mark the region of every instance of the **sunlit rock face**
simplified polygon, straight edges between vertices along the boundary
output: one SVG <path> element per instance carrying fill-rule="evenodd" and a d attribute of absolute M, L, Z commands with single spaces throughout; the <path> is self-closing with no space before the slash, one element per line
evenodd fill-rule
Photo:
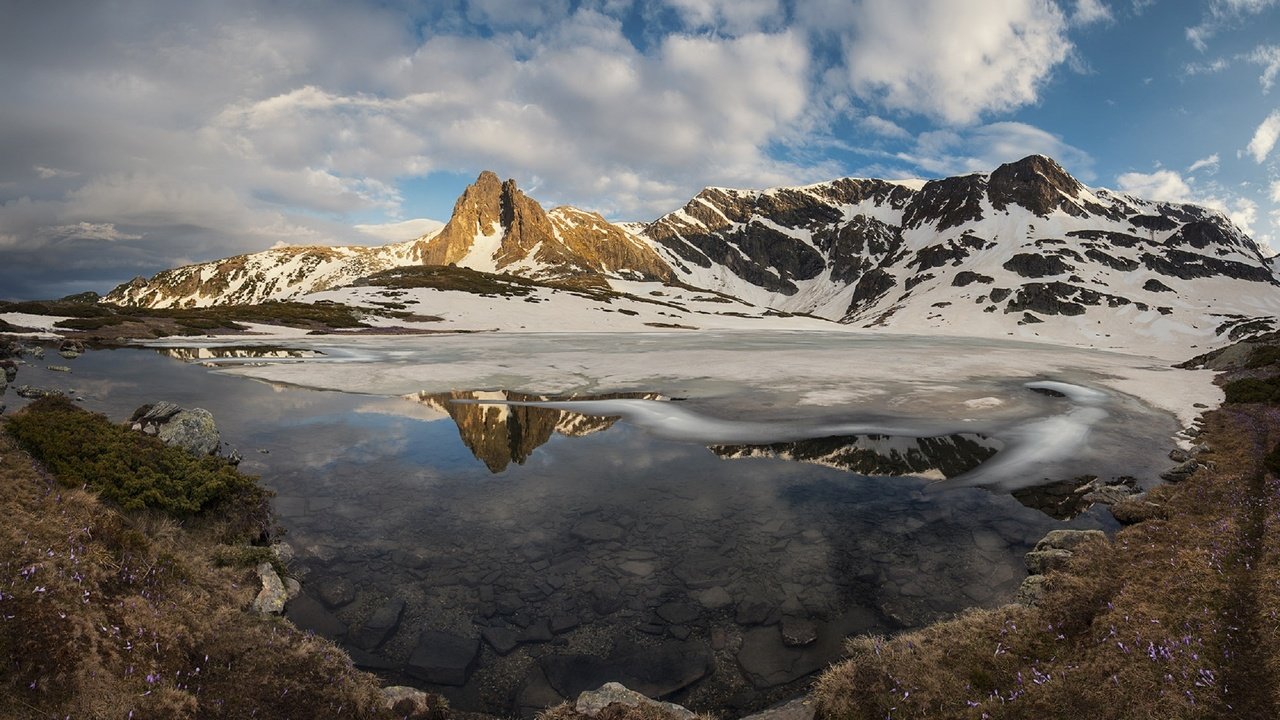
<path fill-rule="evenodd" d="M 465 445 L 493 473 L 503 472 L 512 462 L 524 464 L 535 450 L 550 440 L 555 433 L 572 437 L 580 437 L 607 429 L 618 420 L 619 416 L 593 416 L 553 408 L 534 406 L 519 403 L 547 401 L 549 397 L 503 390 L 499 391 L 455 391 L 447 393 L 418 393 L 408 398 L 446 413 L 454 421 Z M 622 393 L 575 398 L 579 400 L 597 400 L 626 398 L 653 399 L 659 396 L 643 393 Z"/>

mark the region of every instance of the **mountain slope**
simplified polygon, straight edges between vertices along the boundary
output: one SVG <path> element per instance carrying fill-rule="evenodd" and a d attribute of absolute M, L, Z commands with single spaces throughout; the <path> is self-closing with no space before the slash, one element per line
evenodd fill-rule
<path fill-rule="evenodd" d="M 1272 328 L 1280 311 L 1280 289 L 1274 259 L 1264 257 L 1255 243 L 1221 213 L 1194 205 L 1151 201 L 1083 185 L 1048 157 L 1030 156 L 990 172 L 928 181 L 896 181 L 845 178 L 809 186 L 755 190 L 706 188 L 681 208 L 650 223 L 612 223 L 597 214 L 563 206 L 547 212 L 511 182 L 485 171 L 458 199 L 451 219 L 441 230 L 411 241 L 377 248 L 285 248 L 167 271 L 117 287 L 104 301 L 127 305 L 170 307 L 302 298 L 358 302 L 378 294 L 363 278 L 387 269 L 452 264 L 465 268 L 618 291 L 633 299 L 666 294 L 674 286 L 712 291 L 698 302 L 738 304 L 714 315 L 810 314 L 850 326 L 904 332 L 1039 339 L 1088 347 L 1136 349 L 1211 345 Z M 457 312 L 490 330 L 483 308 L 467 311 L 465 292 L 439 308 L 444 295 L 418 292 L 412 311 L 433 316 Z M 646 314 L 645 323 L 671 323 L 634 304 L 624 315 Z"/>
<path fill-rule="evenodd" d="M 1031 156 L 991 172 L 925 182 L 844 179 L 805 187 L 747 191 L 707 188 L 682 208 L 640 230 L 671 263 L 682 281 L 785 311 L 811 313 L 851 325 L 947 334 L 1040 336 L 1073 344 L 1108 346 L 1119 331 L 1154 341 L 1177 337 L 1209 340 L 1244 325 L 1270 325 L 1280 308 L 1280 287 L 1272 266 L 1253 241 L 1220 213 L 1193 205 L 1145 201 L 1131 196 L 1087 188 L 1047 157 Z M 1044 324 L 1024 333 L 1021 326 Z"/>
<path fill-rule="evenodd" d="M 503 181 L 487 170 L 458 198 L 449 222 L 439 230 L 410 241 L 379 247 L 286 247 L 163 271 L 150 279 L 137 278 L 112 290 L 102 301 L 118 305 L 163 308 L 256 303 L 272 300 L 286 300 L 347 285 L 378 271 L 416 265 L 455 265 L 487 272 L 504 272 L 540 279 L 579 278 L 583 276 L 646 281 L 674 280 L 673 271 L 649 245 L 592 213 L 565 206 L 548 212 L 518 189 L 513 180 Z"/>

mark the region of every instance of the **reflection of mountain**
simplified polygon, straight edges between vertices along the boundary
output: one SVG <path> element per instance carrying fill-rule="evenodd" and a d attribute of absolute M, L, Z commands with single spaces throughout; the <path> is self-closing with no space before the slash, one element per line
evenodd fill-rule
<path fill-rule="evenodd" d="M 946 436 L 917 438 L 876 435 L 837 436 L 759 445 L 712 445 L 711 450 L 724 459 L 756 457 L 777 458 L 822 465 L 866 475 L 892 476 L 915 475 L 938 478 L 951 478 L 972 470 L 995 454 L 1000 448 L 998 441 L 978 434 L 965 433 Z"/>
<path fill-rule="evenodd" d="M 457 425 L 461 438 L 474 455 L 494 473 L 502 472 L 512 461 L 522 465 L 536 448 L 544 444 L 557 432 L 565 436 L 580 437 L 607 429 L 619 419 L 615 416 L 607 417 L 592 416 L 543 407 L 497 404 L 459 403 L 454 400 L 510 402 L 532 402 L 552 400 L 597 400 L 626 398 L 657 399 L 659 395 L 639 393 L 624 393 L 589 396 L 540 396 L 508 391 L 455 391 L 447 393 L 418 393 L 407 397 L 448 414 Z"/>
<path fill-rule="evenodd" d="M 320 357 L 324 354 L 317 351 L 274 347 L 246 346 L 248 347 L 190 347 L 156 348 L 159 353 L 171 358 L 187 361 L 218 359 L 280 359 Z"/>

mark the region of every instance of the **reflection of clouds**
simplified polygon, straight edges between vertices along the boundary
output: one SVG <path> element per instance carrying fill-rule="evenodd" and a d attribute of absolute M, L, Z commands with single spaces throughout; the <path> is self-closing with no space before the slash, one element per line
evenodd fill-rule
<path fill-rule="evenodd" d="M 378 414 L 409 418 L 421 421 L 436 421 L 450 418 L 448 413 L 439 408 L 416 401 L 416 395 L 405 398 L 378 398 L 365 401 L 353 408 L 353 412 Z"/>

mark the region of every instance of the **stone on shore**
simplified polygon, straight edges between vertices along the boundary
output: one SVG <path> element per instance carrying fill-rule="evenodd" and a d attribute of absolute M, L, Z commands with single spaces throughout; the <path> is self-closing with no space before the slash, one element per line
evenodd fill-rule
<path fill-rule="evenodd" d="M 288 597 L 284 583 L 269 562 L 263 562 L 257 566 L 256 571 L 262 583 L 262 587 L 254 601 L 252 607 L 254 611 L 264 614 L 281 614 L 284 610 Z"/>
<path fill-rule="evenodd" d="M 617 704 L 629 707 L 640 708 L 658 712 L 679 720 L 693 720 L 695 713 L 677 704 L 666 702 L 655 701 L 616 682 L 610 682 L 593 691 L 584 691 L 578 696 L 574 708 L 577 713 L 594 719 L 609 706 Z"/>

